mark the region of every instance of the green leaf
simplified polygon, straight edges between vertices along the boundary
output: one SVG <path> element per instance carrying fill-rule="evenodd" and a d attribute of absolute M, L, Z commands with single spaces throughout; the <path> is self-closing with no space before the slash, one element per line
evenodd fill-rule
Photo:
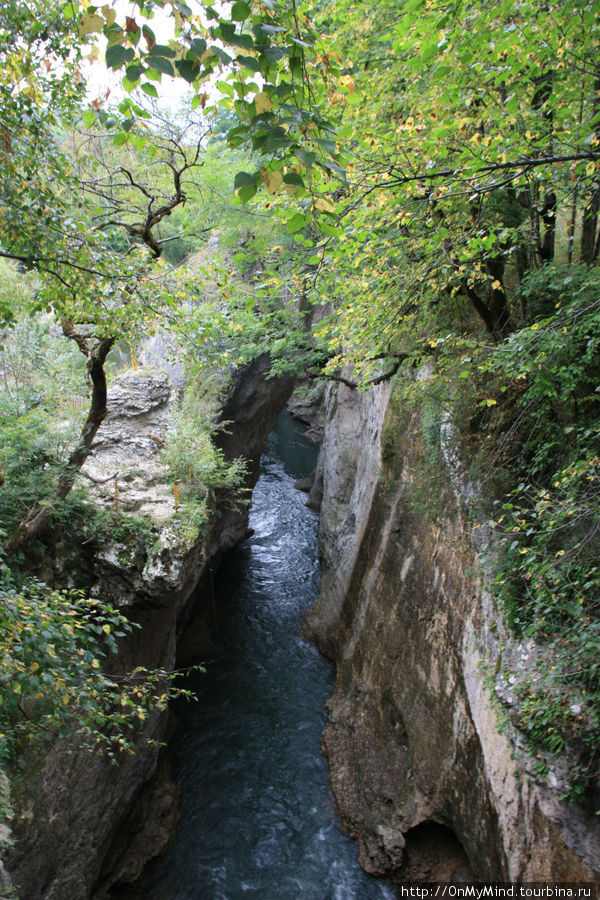
<path fill-rule="evenodd" d="M 222 22 L 218 28 L 215 32 L 215 37 L 221 37 L 222 40 L 227 43 L 231 43 L 231 42 L 235 35 L 235 25 L 232 23 Z"/>
<path fill-rule="evenodd" d="M 195 61 L 185 60 L 175 60 L 175 67 L 178 73 L 190 84 L 194 82 L 198 75 L 198 66 Z"/>
<path fill-rule="evenodd" d="M 129 81 L 133 83 L 137 82 L 142 74 L 144 70 L 143 66 L 139 63 L 135 63 L 127 67 L 126 72 L 126 76 Z"/>
<path fill-rule="evenodd" d="M 216 83 L 216 87 L 224 94 L 230 97 L 234 97 L 234 89 L 232 85 L 226 82 L 221 81 Z"/>
<path fill-rule="evenodd" d="M 146 82 L 141 85 L 141 89 L 146 95 L 154 98 L 158 98 L 158 91 L 154 85 Z"/>
<path fill-rule="evenodd" d="M 202 38 L 194 38 L 191 43 L 190 48 L 191 52 L 197 56 L 201 56 L 207 49 L 207 45 L 206 41 Z"/>
<path fill-rule="evenodd" d="M 299 174 L 295 173 L 286 173 L 283 178 L 284 184 L 295 185 L 305 188 L 304 182 L 302 178 Z"/>
<path fill-rule="evenodd" d="M 241 188 L 248 187 L 256 188 L 256 177 L 249 173 L 244 171 L 240 171 L 235 175 L 234 182 L 234 186 L 236 190 Z"/>
<path fill-rule="evenodd" d="M 287 221 L 286 225 L 286 229 L 288 234 L 293 234 L 298 232 L 306 226 L 308 219 L 304 214 L 297 212 Z"/>
<path fill-rule="evenodd" d="M 238 63 L 251 71 L 256 72 L 260 72 L 260 66 L 257 58 L 240 55 L 236 57 Z"/>
<path fill-rule="evenodd" d="M 246 187 L 242 187 L 238 192 L 238 197 L 245 203 L 249 201 L 256 193 L 256 188 L 248 186 Z"/>
<path fill-rule="evenodd" d="M 334 162 L 330 160 L 324 163 L 318 162 L 316 163 L 322 168 L 330 175 L 336 175 L 344 184 L 348 184 L 347 183 L 346 171 Z"/>
<path fill-rule="evenodd" d="M 321 220 L 319 227 L 321 231 L 325 234 L 332 236 L 338 236 L 343 233 L 343 229 L 335 226 L 333 226 L 326 222 Z"/>
<path fill-rule="evenodd" d="M 254 46 L 254 42 L 252 36 L 246 33 L 241 34 L 235 34 L 231 40 L 231 44 L 234 46 L 237 46 L 247 50 L 251 50 Z"/>
<path fill-rule="evenodd" d="M 232 20 L 242 22 L 251 15 L 251 6 L 244 0 L 238 0 L 233 5 L 231 12 L 231 16 Z"/>
<path fill-rule="evenodd" d="M 221 47 L 212 44 L 210 48 L 216 56 L 218 56 L 225 65 L 229 64 L 232 60 L 232 59 L 225 50 Z"/>
<path fill-rule="evenodd" d="M 175 72 L 171 63 L 170 60 L 160 56 L 147 57 L 148 64 L 154 69 L 162 73 L 170 76 L 174 76 Z"/>
<path fill-rule="evenodd" d="M 316 159 L 316 153 L 300 148 L 296 150 L 296 155 L 299 161 L 306 165 L 308 167 L 312 166 Z"/>
<path fill-rule="evenodd" d="M 160 83 L 162 80 L 162 76 L 161 72 L 157 68 L 149 67 L 146 71 L 146 77 L 156 82 Z"/>
<path fill-rule="evenodd" d="M 271 62 L 276 62 L 283 58 L 283 57 L 287 55 L 287 51 L 281 48 L 277 47 L 267 47 L 262 51 L 262 55 L 267 58 Z"/>
<path fill-rule="evenodd" d="M 132 48 L 126 48 L 119 44 L 114 44 L 106 48 L 105 60 L 108 67 L 116 70 L 134 58 L 135 52 Z"/>
<path fill-rule="evenodd" d="M 324 138 L 317 138 L 316 143 L 321 147 L 328 153 L 332 154 L 336 152 L 336 141 L 332 139 Z"/>
<path fill-rule="evenodd" d="M 149 58 L 149 62 L 152 62 L 152 58 L 155 56 L 163 57 L 171 59 L 175 58 L 177 54 L 172 48 L 167 45 L 155 44 L 149 52 L 148 56 Z"/>

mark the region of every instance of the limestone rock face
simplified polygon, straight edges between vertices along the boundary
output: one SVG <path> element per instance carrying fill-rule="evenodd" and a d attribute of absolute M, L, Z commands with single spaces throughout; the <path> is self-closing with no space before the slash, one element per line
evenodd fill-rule
<path fill-rule="evenodd" d="M 89 495 L 98 508 L 112 510 L 117 504 L 120 511 L 131 516 L 144 517 L 152 526 L 148 536 L 135 535 L 135 529 L 123 535 L 117 533 L 101 534 L 94 543 L 90 561 L 96 580 L 89 590 L 111 601 L 117 606 L 135 605 L 140 594 L 159 598 L 167 592 L 176 593 L 190 584 L 203 560 L 204 548 L 201 541 L 186 542 L 174 519 L 175 507 L 173 488 L 162 455 L 171 409 L 178 395 L 165 371 L 147 368 L 123 373 L 114 380 L 108 392 L 108 414 L 98 433 L 92 453 L 87 460 L 83 470 Z"/>
<path fill-rule="evenodd" d="M 96 502 L 112 509 L 115 502 L 115 481 L 117 485 L 119 506 L 124 511 L 151 516 L 159 520 L 172 514 L 174 506 L 172 488 L 168 483 L 166 468 L 160 455 L 168 422 L 168 417 L 175 393 L 166 372 L 154 368 L 126 372 L 117 377 L 110 387 L 108 395 L 108 413 L 97 435 L 93 452 L 86 462 L 85 471 L 97 480 L 115 476 L 103 484 L 93 483 L 91 492 Z"/>
<path fill-rule="evenodd" d="M 175 669 L 179 646 L 194 619 L 194 647 L 210 644 L 208 578 L 225 552 L 245 537 L 247 530 L 247 507 L 226 496 L 204 535 L 184 547 L 172 522 L 173 503 L 160 453 L 174 392 L 165 373 L 148 370 L 121 375 L 111 386 L 108 403 L 110 411 L 99 432 L 94 453 L 86 462 L 86 472 L 98 481 L 118 471 L 119 499 L 125 510 L 152 517 L 157 522 L 151 549 L 143 542 L 125 543 L 116 535 L 79 548 L 62 548 L 74 565 L 85 571 L 91 590 L 125 609 L 127 617 L 140 625 L 121 644 L 118 658 L 112 662 L 115 672 L 127 672 L 136 667 Z M 107 898 L 113 883 L 126 885 L 135 880 L 146 862 L 164 849 L 177 814 L 174 788 L 164 772 L 156 776 L 159 753 L 156 743 L 164 740 L 168 717 L 155 714 L 147 719 L 134 756 L 125 756 L 116 766 L 104 757 L 77 752 L 75 744 L 54 744 L 28 788 L 28 799 L 14 826 L 14 845 L 6 856 L 6 866 L 22 900 L 82 900 Z M 221 443 L 229 459 L 242 454 L 249 461 L 248 487 L 253 487 L 258 471 L 258 462 L 276 418 L 292 390 L 291 382 L 268 378 L 269 360 L 264 357 L 235 375 L 222 413 L 230 423 Z M 109 506 L 115 501 L 114 478 L 90 488 L 97 502 Z M 195 651 L 188 640 L 188 653 Z"/>
<path fill-rule="evenodd" d="M 465 537 L 458 507 L 450 502 L 435 525 L 427 515 L 414 512 L 411 466 L 420 435 L 415 422 L 396 420 L 389 406 L 390 389 L 384 384 L 362 394 L 341 386 L 328 394 L 325 437 L 317 474 L 322 489 L 321 538 L 322 582 L 320 596 L 305 622 L 305 630 L 336 663 L 337 679 L 323 740 L 342 821 L 359 845 L 361 864 L 372 874 L 415 875 L 409 848 L 431 830 L 443 826 L 453 832 L 466 852 L 473 875 L 479 879 L 597 881 L 600 870 L 600 832 L 596 818 L 560 799 L 560 783 L 554 790 L 531 779 L 534 761 L 519 747 L 516 734 L 501 733 L 482 666 L 493 665 L 502 639 L 508 641 L 478 569 L 475 550 Z M 445 868 L 427 871 L 428 878 L 454 875 Z M 528 649 L 515 644 L 510 652 L 527 655 Z M 457 857 L 456 878 L 462 871 Z"/>
<path fill-rule="evenodd" d="M 324 396 L 327 388 L 323 382 L 309 382 L 298 387 L 288 401 L 287 408 L 290 414 L 308 426 L 303 437 L 318 444 L 322 442 L 325 421 L 324 414 Z"/>

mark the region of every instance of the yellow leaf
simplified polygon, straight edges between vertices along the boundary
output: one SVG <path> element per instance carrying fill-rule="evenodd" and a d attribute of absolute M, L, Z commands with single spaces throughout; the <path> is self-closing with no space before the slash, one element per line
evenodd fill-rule
<path fill-rule="evenodd" d="M 101 31 L 104 25 L 104 21 L 102 17 L 94 13 L 89 13 L 81 17 L 79 30 L 81 36 L 89 34 L 102 32 Z"/>
<path fill-rule="evenodd" d="M 68 694 L 64 694 L 63 696 L 62 694 L 62 701 L 65 706 L 69 704 L 70 700 L 70 699 Z"/>
<path fill-rule="evenodd" d="M 279 170 L 272 173 L 263 173 L 263 179 L 265 186 L 269 193 L 274 194 L 278 192 L 283 182 L 283 175 Z"/>
<path fill-rule="evenodd" d="M 335 209 L 334 205 L 327 200 L 323 198 L 319 198 L 315 203 L 315 208 L 321 211 L 331 213 L 335 213 Z"/>
<path fill-rule="evenodd" d="M 126 33 L 119 29 L 115 29 L 109 33 L 107 44 L 108 47 L 118 44 L 123 44 L 126 39 Z"/>
<path fill-rule="evenodd" d="M 503 292 L 504 290 L 502 283 L 498 280 L 497 279 L 493 281 L 492 286 L 493 290 L 498 290 Z"/>
<path fill-rule="evenodd" d="M 270 97 L 266 92 L 261 91 L 255 95 L 255 102 L 256 110 L 257 114 L 270 111 L 272 110 L 274 106 L 273 102 Z"/>
<path fill-rule="evenodd" d="M 354 82 L 350 75 L 345 75 L 340 78 L 341 84 L 348 89 L 349 94 L 354 94 L 356 89 Z"/>
<path fill-rule="evenodd" d="M 107 4 L 102 6 L 102 13 L 105 19 L 107 26 L 111 25 L 115 22 L 116 16 L 116 11 Z"/>
<path fill-rule="evenodd" d="M 595 164 L 592 160 L 586 165 L 586 174 L 590 176 L 594 174 L 595 170 Z"/>
<path fill-rule="evenodd" d="M 93 659 L 91 664 L 92 668 L 97 669 L 101 668 L 100 667 L 100 665 L 97 659 Z"/>
<path fill-rule="evenodd" d="M 180 60 L 184 60 L 189 49 L 182 44 L 173 40 L 169 40 L 169 46 L 176 54 L 174 58 Z"/>
<path fill-rule="evenodd" d="M 103 632 L 108 635 L 109 634 L 110 634 L 111 629 L 110 625 L 106 624 L 105 623 L 102 627 Z"/>

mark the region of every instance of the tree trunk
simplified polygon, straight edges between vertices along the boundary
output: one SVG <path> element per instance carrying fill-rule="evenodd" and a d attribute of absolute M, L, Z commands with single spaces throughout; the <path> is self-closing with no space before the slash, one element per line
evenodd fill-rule
<path fill-rule="evenodd" d="M 600 189 L 596 172 L 591 192 L 584 203 L 580 252 L 580 259 L 581 263 L 593 264 L 597 256 L 597 249 L 600 244 L 600 239 L 597 239 L 598 217 L 600 210 Z M 597 76 L 594 83 L 593 115 L 596 120 L 600 110 L 600 76 Z M 596 138 L 600 138 L 600 130 L 596 129 Z"/>
<path fill-rule="evenodd" d="M 582 225 L 580 261 L 583 263 L 592 264 L 595 260 L 597 255 L 596 248 L 597 243 L 596 234 L 598 226 L 598 214 L 600 211 L 600 189 L 596 187 L 584 208 Z"/>
<path fill-rule="evenodd" d="M 501 340 L 509 334 L 513 326 L 510 307 L 507 301 L 503 280 L 506 263 L 504 257 L 500 255 L 486 259 L 485 265 L 486 272 L 492 279 L 488 304 L 491 326 L 491 333 L 496 340 Z"/>
<path fill-rule="evenodd" d="M 555 248 L 556 220 L 557 198 L 554 192 L 550 191 L 546 196 L 544 200 L 544 204 L 540 214 L 544 225 L 544 233 L 540 248 L 540 257 L 543 262 L 548 262 L 554 260 Z"/>
<path fill-rule="evenodd" d="M 3 547 L 9 556 L 19 550 L 29 541 L 45 532 L 51 520 L 56 504 L 64 500 L 71 490 L 77 474 L 91 451 L 94 438 L 107 412 L 107 387 L 104 366 L 106 358 L 114 343 L 115 337 L 99 339 L 95 347 L 89 349 L 86 338 L 77 333 L 71 323 L 63 322 L 63 330 L 66 336 L 74 340 L 87 357 L 87 370 L 92 386 L 89 412 L 82 429 L 79 441 L 71 453 L 52 496 L 48 501 L 38 504 L 37 510 L 27 519 L 21 522 Z"/>

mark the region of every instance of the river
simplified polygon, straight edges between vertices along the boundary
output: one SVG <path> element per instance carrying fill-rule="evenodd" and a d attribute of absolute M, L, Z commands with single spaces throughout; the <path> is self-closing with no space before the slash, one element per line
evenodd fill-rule
<path fill-rule="evenodd" d="M 334 667 L 298 634 L 305 613 L 318 591 L 318 518 L 305 507 L 306 496 L 293 488 L 293 482 L 313 469 L 317 451 L 301 435 L 301 427 L 285 413 L 279 419 L 262 459 L 261 476 L 254 491 L 249 523 L 255 533 L 225 560 L 215 584 L 219 614 L 220 655 L 207 664 L 207 674 L 194 676 L 193 686 L 199 702 L 178 705 L 179 724 L 172 744 L 174 777 L 181 786 L 181 816 L 172 848 L 154 868 L 142 888 L 142 900 L 234 900 L 256 896 L 268 900 L 365 900 L 395 897 L 393 888 L 368 876 L 359 868 L 355 844 L 341 831 L 328 781 L 328 768 L 319 746 L 326 715 L 324 706 L 333 689 Z"/>

